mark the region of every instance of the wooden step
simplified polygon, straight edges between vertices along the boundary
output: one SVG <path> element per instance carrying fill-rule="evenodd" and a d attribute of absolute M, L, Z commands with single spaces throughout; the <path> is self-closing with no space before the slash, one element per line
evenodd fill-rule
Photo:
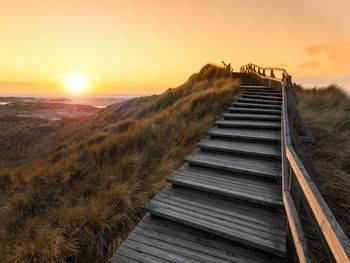
<path fill-rule="evenodd" d="M 270 181 L 259 180 L 246 176 L 233 175 L 224 171 L 219 171 L 211 169 L 198 167 L 192 167 L 185 165 L 177 170 L 171 175 L 167 177 L 167 181 L 175 185 L 185 186 L 186 187 L 216 194 L 253 203 L 265 205 L 270 207 L 281 208 L 283 207 L 283 201 L 281 195 L 281 185 Z"/>
<path fill-rule="evenodd" d="M 233 128 L 215 127 L 211 129 L 206 133 L 212 137 L 228 138 L 239 139 L 259 141 L 276 142 L 280 142 L 281 134 L 280 130 L 263 129 L 259 128 L 254 129 L 244 128 Z"/>
<path fill-rule="evenodd" d="M 222 115 L 225 119 L 243 119 L 262 120 L 276 120 L 280 121 L 281 119 L 281 115 L 273 114 L 275 115 L 269 114 L 263 114 L 245 113 L 233 113 L 227 112 Z"/>
<path fill-rule="evenodd" d="M 281 165 L 279 160 L 272 159 L 270 160 L 247 156 L 230 154 L 231 153 L 208 152 L 199 150 L 189 155 L 184 159 L 190 164 L 205 167 L 213 168 L 227 171 L 231 172 L 244 174 L 270 179 L 277 179 L 281 177 Z"/>
<path fill-rule="evenodd" d="M 242 97 L 237 100 L 238 102 L 253 103 L 268 104 L 281 105 L 281 102 L 273 100 L 258 99 L 242 98 Z"/>
<path fill-rule="evenodd" d="M 268 89 L 266 90 L 270 89 L 271 89 L 271 88 L 261 85 L 247 85 L 241 84 L 240 87 L 245 89 L 249 88 L 250 89 L 256 89 L 263 90 Z"/>
<path fill-rule="evenodd" d="M 270 158 L 280 158 L 281 154 L 280 153 L 280 147 L 278 144 L 274 144 L 254 141 L 238 140 L 227 140 L 212 138 L 208 138 L 210 139 L 205 139 L 196 145 L 202 149 L 223 152 L 227 152 L 236 153 L 253 156 L 258 156 Z"/>
<path fill-rule="evenodd" d="M 273 121 L 255 120 L 229 120 L 221 119 L 215 122 L 215 124 L 220 127 L 236 127 L 255 128 L 274 129 L 280 129 L 281 125 L 281 123 L 277 121 Z"/>
<path fill-rule="evenodd" d="M 236 103 L 231 104 L 232 106 L 242 108 L 242 107 L 249 108 L 258 108 L 275 109 L 281 109 L 281 105 L 262 104 L 246 103 L 238 102 L 234 102 Z"/>
<path fill-rule="evenodd" d="M 238 107 L 234 106 L 236 107 L 230 107 L 226 109 L 230 112 L 251 113 L 262 114 L 273 114 L 277 115 L 281 114 L 281 110 L 279 109 L 275 109 L 257 108 L 250 108 L 246 107 L 244 108 Z"/>
<path fill-rule="evenodd" d="M 277 92 L 267 91 L 269 92 L 265 91 L 267 92 L 254 91 L 244 90 L 243 93 L 243 95 L 252 95 L 267 96 L 271 96 L 280 97 L 278 98 L 282 97 L 282 94 Z"/>
<path fill-rule="evenodd" d="M 285 257 L 286 253 L 285 226 L 285 216 L 280 212 L 267 209 L 263 207 L 253 206 L 247 203 L 235 202 L 221 198 L 216 195 L 184 188 L 175 188 L 167 187 L 148 204 L 144 207 L 147 211 L 154 215 L 179 223 L 202 230 L 240 243 L 241 244 L 267 252 L 278 256 Z"/>
<path fill-rule="evenodd" d="M 207 263 L 211 262 L 224 263 L 259 263 L 271 263 L 286 262 L 284 258 L 274 258 L 274 256 L 265 254 L 252 249 L 241 247 L 229 240 L 212 235 L 209 236 L 208 232 L 197 229 L 162 218 L 153 219 L 147 214 L 129 236 L 113 257 L 109 259 L 109 263 L 165 263 L 184 262 Z"/>
<path fill-rule="evenodd" d="M 244 90 L 261 91 L 267 92 L 274 91 L 280 92 L 280 90 L 276 89 L 263 86 L 259 86 L 247 85 L 241 85 L 240 87 L 244 89 Z"/>
<path fill-rule="evenodd" d="M 245 98 L 259 99 L 270 100 L 275 100 L 280 102 L 281 101 L 281 97 L 275 96 L 258 95 L 245 94 L 241 94 L 243 95 L 240 97 Z"/>

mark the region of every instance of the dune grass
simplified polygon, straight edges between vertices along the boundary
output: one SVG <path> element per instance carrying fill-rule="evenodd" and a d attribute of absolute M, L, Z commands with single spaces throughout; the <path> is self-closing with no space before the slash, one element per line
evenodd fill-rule
<path fill-rule="evenodd" d="M 180 166 L 184 157 L 195 149 L 196 144 L 205 134 L 225 108 L 239 93 L 238 82 L 232 79 L 226 70 L 213 65 L 207 65 L 178 88 L 170 89 L 161 95 L 138 98 L 111 106 L 91 117 L 66 127 L 54 134 L 51 138 L 55 142 L 54 146 L 47 145 L 49 152 L 45 156 L 12 169 L 0 169 L 1 192 L 0 197 L 0 262 L 103 262 L 108 259 L 144 214 L 142 207 L 147 201 L 165 186 L 165 177 L 173 170 Z"/>
<path fill-rule="evenodd" d="M 342 89 L 335 85 L 331 85 L 327 87 L 311 89 L 304 89 L 299 86 L 297 87 L 298 93 L 300 110 L 316 141 L 314 144 L 307 145 L 307 154 L 311 159 L 316 172 L 316 182 L 325 200 L 343 229 L 350 239 L 350 138 L 350 99 Z M 309 228 L 307 232 L 313 255 L 317 262 L 328 262 L 324 255 L 321 253 L 322 249 L 321 245 L 317 240 L 316 233 Z"/>

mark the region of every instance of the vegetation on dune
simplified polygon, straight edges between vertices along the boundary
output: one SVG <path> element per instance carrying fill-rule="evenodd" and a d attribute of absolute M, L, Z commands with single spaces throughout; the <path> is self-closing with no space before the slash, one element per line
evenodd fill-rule
<path fill-rule="evenodd" d="M 51 136 L 49 141 L 55 141 L 54 146 L 47 145 L 45 156 L 12 169 L 3 168 L 0 172 L 0 262 L 104 262 L 113 252 L 143 215 L 142 206 L 165 185 L 165 177 L 182 163 L 183 158 L 195 149 L 196 144 L 239 91 L 238 82 L 232 79 L 226 70 L 212 65 L 206 65 L 200 72 L 190 77 L 188 81 L 176 89 L 170 89 L 162 95 L 137 98 L 111 106 L 91 117 L 66 126 Z"/>
<path fill-rule="evenodd" d="M 316 172 L 316 182 L 322 194 L 333 213 L 347 235 L 350 238 L 350 156 L 350 99 L 337 85 L 332 85 L 325 88 L 305 89 L 297 85 L 299 101 L 299 105 L 302 114 L 306 122 L 311 130 L 316 141 L 314 144 L 307 145 L 307 154 L 311 159 Z M 317 241 L 316 232 L 307 229 L 307 233 L 312 249 L 314 255 L 318 262 L 328 262 L 325 255 L 321 256 L 321 244 Z"/>

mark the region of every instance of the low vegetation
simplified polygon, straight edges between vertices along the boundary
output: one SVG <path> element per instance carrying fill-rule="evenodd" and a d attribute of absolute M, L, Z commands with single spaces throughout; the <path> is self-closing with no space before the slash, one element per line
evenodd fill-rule
<path fill-rule="evenodd" d="M 196 143 L 205 136 L 206 131 L 234 97 L 239 93 L 238 82 L 232 79 L 227 71 L 213 65 L 207 65 L 178 88 L 170 89 L 163 94 L 134 99 L 111 106 L 90 117 L 65 126 L 45 140 L 47 144 L 35 149 L 45 149 L 45 154 L 39 158 L 25 162 L 15 168 L 5 167 L 0 168 L 0 262 L 104 262 L 123 240 L 143 215 L 142 206 L 165 185 L 165 178 L 169 173 L 180 165 L 184 157 L 195 149 Z"/>
<path fill-rule="evenodd" d="M 350 238 L 350 143 L 350 99 L 342 89 L 335 85 L 332 85 L 324 88 L 306 89 L 298 87 L 299 104 L 303 117 L 311 130 L 316 141 L 314 144 L 307 145 L 307 151 L 308 155 L 311 159 L 316 172 L 316 182 L 322 194 L 338 221 L 349 238 Z M 308 237 L 312 246 L 312 250 L 317 262 L 329 262 L 325 259 L 325 255 L 321 256 L 321 245 L 317 240 L 316 233 L 308 229 Z"/>

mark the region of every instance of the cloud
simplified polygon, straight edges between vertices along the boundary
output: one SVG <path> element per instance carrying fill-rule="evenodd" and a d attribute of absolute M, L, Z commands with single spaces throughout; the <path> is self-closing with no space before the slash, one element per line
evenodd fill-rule
<path fill-rule="evenodd" d="M 309 69 L 318 67 L 318 65 L 319 67 L 321 63 L 317 62 L 307 62 L 302 64 L 301 65 L 300 63 L 299 68 L 304 68 L 308 69 L 309 67 Z"/>
<path fill-rule="evenodd" d="M 317 56 L 325 55 L 325 59 L 323 59 L 322 64 L 326 64 L 325 65 L 331 73 L 339 75 L 344 74 L 348 74 L 350 66 L 350 41 L 344 41 L 342 42 L 336 42 L 322 43 L 309 46 L 304 49 L 305 53 L 309 56 L 313 58 Z M 306 65 L 309 63 L 305 63 L 306 67 L 311 65 Z M 305 64 L 299 65 L 301 66 Z"/>

